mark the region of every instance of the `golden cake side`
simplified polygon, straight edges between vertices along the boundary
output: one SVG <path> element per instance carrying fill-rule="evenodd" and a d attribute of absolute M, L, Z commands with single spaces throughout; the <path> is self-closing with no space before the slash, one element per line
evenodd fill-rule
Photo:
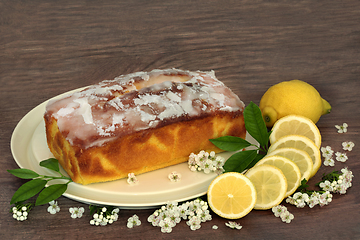
<path fill-rule="evenodd" d="M 197 153 L 201 150 L 220 152 L 208 139 L 229 135 L 245 138 L 246 131 L 244 125 L 243 115 L 241 114 L 234 116 L 227 114 L 220 114 L 215 116 L 210 116 L 205 118 L 181 122 L 169 125 L 156 129 L 149 129 L 130 135 L 125 136 L 113 142 L 108 143 L 101 147 L 95 147 L 84 149 L 72 146 L 63 136 L 56 125 L 56 119 L 52 118 L 49 119 L 45 118 L 48 140 L 48 145 L 51 151 L 59 161 L 61 165 L 75 182 L 83 184 L 110 181 L 127 177 L 128 173 L 133 173 L 136 175 L 177 164 L 187 161 L 191 152 Z"/>

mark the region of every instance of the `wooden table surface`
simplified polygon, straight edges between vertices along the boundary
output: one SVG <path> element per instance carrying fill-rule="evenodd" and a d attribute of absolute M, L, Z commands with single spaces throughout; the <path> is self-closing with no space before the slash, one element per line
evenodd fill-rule
<path fill-rule="evenodd" d="M 78 0 L 55 2 L 39 0 L 28 1 L 0 0 L 0 153 L 0 239 L 102 239 L 115 238 L 130 239 L 329 239 L 360 239 L 360 193 L 359 189 L 360 177 L 360 120 L 359 101 L 360 79 L 360 2 L 331 0 L 325 1 L 232 1 L 192 0 L 152 1 L 137 0 L 129 1 L 88 1 Z M 336 194 L 329 206 L 299 209 L 284 203 L 296 218 L 289 224 L 283 223 L 269 211 L 253 211 L 245 217 L 236 221 L 244 227 L 240 230 L 233 230 L 225 226 L 226 220 L 212 214 L 213 220 L 202 224 L 199 230 L 191 231 L 184 221 L 177 225 L 170 234 L 162 234 L 159 228 L 153 227 L 145 220 L 154 210 L 121 210 L 119 220 L 113 224 L 103 227 L 91 226 L 88 205 L 63 197 L 57 199 L 62 211 L 54 215 L 48 214 L 46 205 L 36 207 L 30 212 L 28 220 L 21 222 L 14 220 L 9 212 L 11 196 L 25 181 L 11 175 L 5 170 L 17 168 L 10 149 L 11 134 L 22 117 L 36 106 L 52 97 L 70 90 L 96 83 L 102 80 L 137 71 L 148 71 L 156 68 L 178 68 L 192 70 L 215 70 L 217 77 L 227 85 L 247 104 L 251 101 L 259 104 L 262 95 L 270 86 L 284 80 L 301 79 L 313 85 L 332 106 L 332 113 L 322 117 L 317 124 L 323 137 L 322 146 L 330 146 L 336 151 L 343 151 L 341 145 L 342 141 L 354 141 L 355 148 L 347 154 L 349 158 L 345 163 L 335 161 L 335 168 L 322 165 L 318 174 L 308 182 L 312 186 L 321 179 L 322 174 L 348 166 L 354 173 L 353 187 L 344 195 Z M 82 205 L 87 210 L 81 219 L 71 219 L 68 208 Z M 142 222 L 140 227 L 129 230 L 126 226 L 127 219 L 136 213 Z M 347 133 L 339 134 L 334 126 L 345 122 L 349 125 Z M 213 224 L 220 227 L 216 230 L 212 229 Z"/>

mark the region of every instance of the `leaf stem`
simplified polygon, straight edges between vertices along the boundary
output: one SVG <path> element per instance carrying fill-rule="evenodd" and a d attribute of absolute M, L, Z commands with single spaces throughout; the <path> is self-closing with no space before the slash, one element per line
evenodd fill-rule
<path fill-rule="evenodd" d="M 59 179 L 70 180 L 68 181 L 72 182 L 72 179 L 63 175 L 60 177 L 50 176 L 44 175 L 40 175 L 39 178 L 49 179 L 47 180 L 51 181 L 49 180 L 55 180 Z"/>

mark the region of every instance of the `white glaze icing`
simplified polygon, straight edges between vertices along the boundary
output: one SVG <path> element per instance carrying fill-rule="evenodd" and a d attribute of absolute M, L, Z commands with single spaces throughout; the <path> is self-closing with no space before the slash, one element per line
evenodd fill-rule
<path fill-rule="evenodd" d="M 139 72 L 120 76 L 112 80 L 106 80 L 82 90 L 51 101 L 47 104 L 46 113 L 52 115 L 57 121 L 59 129 L 71 144 L 80 144 L 85 148 L 101 145 L 117 137 L 150 128 L 155 128 L 164 121 L 170 123 L 181 117 L 188 119 L 194 118 L 217 111 L 226 111 L 230 112 L 243 111 L 245 105 L 234 93 L 215 77 L 214 72 L 193 72 L 174 69 L 160 70 L 156 69 L 150 72 Z"/>

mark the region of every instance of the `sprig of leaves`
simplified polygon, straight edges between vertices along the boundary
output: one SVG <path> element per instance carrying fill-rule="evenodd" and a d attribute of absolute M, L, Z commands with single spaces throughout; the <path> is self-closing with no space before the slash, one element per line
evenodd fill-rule
<path fill-rule="evenodd" d="M 213 144 L 222 150 L 227 151 L 238 151 L 229 158 L 224 165 L 225 172 L 241 172 L 254 166 L 258 161 L 264 157 L 268 150 L 269 137 L 272 132 L 268 132 L 267 128 L 263 119 L 260 109 L 255 103 L 251 102 L 244 110 L 243 114 L 245 123 L 245 127 L 247 131 L 259 144 L 259 145 L 252 144 L 246 140 L 239 137 L 231 136 L 225 136 L 214 139 L 209 139 Z M 253 150 L 246 150 L 246 149 L 246 148 L 251 146 L 256 148 Z"/>
<path fill-rule="evenodd" d="M 67 189 L 68 183 L 73 182 L 70 178 L 65 176 L 60 172 L 58 160 L 54 158 L 51 158 L 40 162 L 40 166 L 44 167 L 53 171 L 57 172 L 59 176 L 54 176 L 40 175 L 32 170 L 26 169 L 20 169 L 6 170 L 11 174 L 22 179 L 33 179 L 20 186 L 19 188 L 14 194 L 9 204 L 15 204 L 23 202 L 38 194 L 39 194 L 35 202 L 35 206 L 45 204 L 60 197 Z M 58 180 L 60 179 L 69 180 L 65 183 L 59 184 L 53 184 L 46 187 L 47 183 L 53 180 Z"/>
<path fill-rule="evenodd" d="M 320 182 L 316 183 L 316 186 L 319 186 L 321 182 L 325 182 L 327 180 L 332 183 L 333 181 L 337 181 L 338 180 L 340 175 L 343 175 L 340 172 L 340 171 L 335 170 L 327 174 L 324 173 L 322 177 L 322 180 Z"/>

